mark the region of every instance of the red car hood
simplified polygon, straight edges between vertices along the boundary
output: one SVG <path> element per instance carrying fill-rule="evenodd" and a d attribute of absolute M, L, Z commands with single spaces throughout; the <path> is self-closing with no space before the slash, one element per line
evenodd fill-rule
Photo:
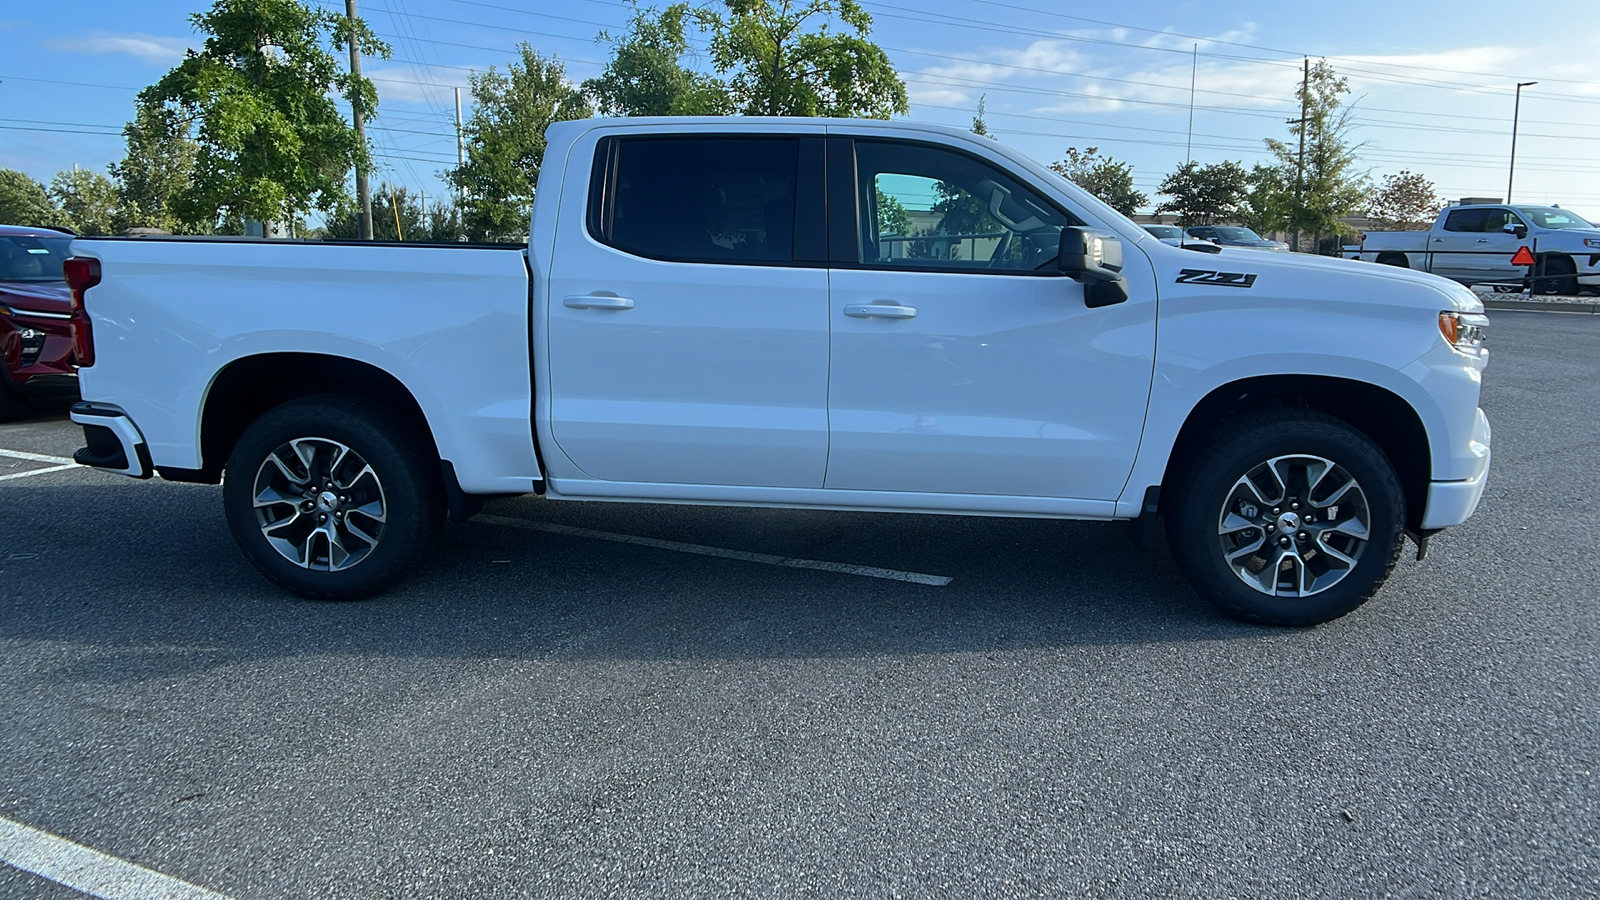
<path fill-rule="evenodd" d="M 71 306 L 71 296 L 67 285 L 63 282 L 30 283 L 26 282 L 0 282 L 0 305 L 23 311 L 27 310 L 60 313 L 69 313 Z"/>

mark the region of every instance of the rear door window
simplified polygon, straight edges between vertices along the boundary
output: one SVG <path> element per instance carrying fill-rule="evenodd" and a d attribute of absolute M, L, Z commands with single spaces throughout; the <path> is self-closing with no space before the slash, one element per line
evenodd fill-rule
<path fill-rule="evenodd" d="M 1480 208 L 1478 209 L 1461 209 L 1450 212 L 1445 223 L 1444 230 L 1452 232 L 1479 233 L 1485 232 L 1492 210 Z"/>
<path fill-rule="evenodd" d="M 793 262 L 799 153 L 799 137 L 660 137 L 616 139 L 600 149 L 610 170 L 599 173 L 605 185 L 597 215 L 591 217 L 591 232 L 603 243 L 638 256 L 678 262 L 753 264 L 780 264 Z"/>

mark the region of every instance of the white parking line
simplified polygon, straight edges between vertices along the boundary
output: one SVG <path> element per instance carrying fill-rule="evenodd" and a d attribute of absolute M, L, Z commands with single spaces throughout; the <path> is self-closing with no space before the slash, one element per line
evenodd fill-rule
<path fill-rule="evenodd" d="M 4 481 L 29 477 L 72 469 L 83 468 L 75 463 L 69 463 L 64 465 L 58 465 L 0 476 L 0 481 Z"/>
<path fill-rule="evenodd" d="M 69 465 L 77 465 L 71 458 L 53 456 L 0 448 L 0 456 L 8 457 L 30 461 Z"/>
<path fill-rule="evenodd" d="M 639 545 L 674 551 L 785 567 L 810 569 L 935 586 L 945 586 L 953 580 L 949 577 L 842 563 L 776 556 L 589 529 L 577 527 L 481 513 L 473 521 L 525 529 Z"/>
<path fill-rule="evenodd" d="M 228 900 L 227 896 L 11 820 L 0 818 L 0 862 L 103 900 L 153 900 L 159 898 L 174 900 Z"/>

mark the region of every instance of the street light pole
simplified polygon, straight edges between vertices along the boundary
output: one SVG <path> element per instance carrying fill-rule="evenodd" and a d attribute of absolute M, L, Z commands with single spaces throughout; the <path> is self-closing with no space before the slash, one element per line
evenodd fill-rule
<path fill-rule="evenodd" d="M 1508 176 L 1508 185 L 1505 202 L 1509 204 L 1512 200 L 1512 186 L 1514 182 L 1516 143 L 1520 110 L 1520 92 L 1523 87 L 1535 85 L 1537 81 L 1523 82 L 1516 85 L 1516 98 L 1514 108 L 1514 114 L 1509 171 Z"/>

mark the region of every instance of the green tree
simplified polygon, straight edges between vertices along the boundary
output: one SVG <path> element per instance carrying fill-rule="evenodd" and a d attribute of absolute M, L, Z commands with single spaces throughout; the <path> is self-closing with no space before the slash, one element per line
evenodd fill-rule
<path fill-rule="evenodd" d="M 1241 224 L 1263 234 L 1287 229 L 1290 224 L 1293 207 L 1293 172 L 1281 166 L 1258 163 L 1249 171 L 1246 179 L 1247 189 L 1235 213 L 1236 220 Z"/>
<path fill-rule="evenodd" d="M 450 171 L 450 181 L 467 194 L 465 221 L 467 235 L 478 240 L 520 239 L 527 234 L 539 169 L 546 145 L 544 132 L 552 122 L 590 117 L 592 109 L 581 91 L 566 80 L 564 67 L 558 60 L 542 56 L 525 43 L 519 46 L 520 60 L 509 65 L 503 73 L 492 67 L 486 73 L 468 77 L 475 107 L 463 130 L 468 143 L 466 164 Z"/>
<path fill-rule="evenodd" d="M 704 30 L 702 19 L 687 3 L 675 3 L 658 12 L 653 8 L 640 10 L 635 2 L 627 32 L 618 39 L 603 31 L 599 39 L 614 42 L 612 55 L 601 75 L 584 82 L 582 88 L 602 114 L 620 116 L 724 115 L 732 111 L 732 101 L 725 86 L 718 78 L 693 71 L 682 63 L 690 50 L 686 30 L 691 23 Z"/>
<path fill-rule="evenodd" d="M 429 207 L 427 212 L 429 240 L 437 242 L 458 242 L 466 239 L 466 234 L 461 221 L 461 209 L 455 202 L 447 203 L 435 200 Z"/>
<path fill-rule="evenodd" d="M 1242 201 L 1249 189 L 1248 174 L 1239 162 L 1225 161 L 1217 164 L 1202 166 L 1194 162 L 1187 163 L 1165 178 L 1158 189 L 1158 193 L 1171 198 L 1156 208 L 1157 213 L 1178 213 L 1181 225 L 1187 226 L 1237 218 Z"/>
<path fill-rule="evenodd" d="M 979 97 L 975 116 L 972 121 L 970 131 L 975 134 L 996 139 L 994 135 L 989 131 L 986 121 L 986 93 Z"/>
<path fill-rule="evenodd" d="M 912 225 L 909 213 L 901 202 L 895 197 L 885 193 L 882 189 L 875 186 L 875 191 L 879 230 L 883 234 L 894 234 L 902 236 L 911 236 Z"/>
<path fill-rule="evenodd" d="M 1131 164 L 1116 161 L 1108 155 L 1101 158 L 1097 146 L 1083 150 L 1068 148 L 1065 158 L 1050 165 L 1051 169 L 1084 189 L 1126 216 L 1132 216 L 1135 210 L 1148 202 L 1148 196 L 1134 188 L 1131 173 Z"/>
<path fill-rule="evenodd" d="M 115 186 L 105 175 L 85 169 L 58 172 L 52 181 L 49 190 L 51 198 L 59 208 L 69 227 L 83 235 L 106 235 L 114 233 L 115 223 L 119 216 L 119 203 Z"/>
<path fill-rule="evenodd" d="M 326 48 L 347 49 L 353 27 L 362 53 L 388 57 L 388 48 L 360 20 L 353 24 L 332 11 L 312 8 L 299 0 L 217 0 L 209 11 L 191 16 L 194 27 L 208 36 L 201 51 L 191 51 L 177 67 L 139 95 L 141 104 L 173 104 L 184 118 L 196 122 L 198 149 L 194 178 L 178 195 L 173 207 L 181 219 L 239 218 L 293 222 L 312 208 L 329 212 L 346 199 L 345 179 L 356 165 L 369 165 L 369 150 L 342 117 L 332 95 L 336 93 L 370 117 L 378 100 L 372 82 L 347 73 Z"/>
<path fill-rule="evenodd" d="M 867 39 L 872 20 L 856 0 L 723 0 L 726 15 L 708 9 L 701 14 L 712 34 L 711 57 L 716 69 L 726 76 L 736 109 L 748 115 L 888 118 L 893 114 L 909 111 L 906 89 L 884 50 Z M 836 22 L 844 26 L 837 31 L 829 30 Z"/>
<path fill-rule="evenodd" d="M 109 167 L 121 201 L 116 231 L 137 227 L 161 229 L 173 233 L 209 231 L 211 222 L 184 221 L 176 212 L 176 200 L 192 183 L 199 148 L 190 136 L 192 126 L 175 108 L 160 104 L 139 102 L 136 107 L 135 118 L 123 128 L 127 149 L 125 159 Z"/>
<path fill-rule="evenodd" d="M 1385 176 L 1382 184 L 1370 196 L 1367 204 L 1366 215 L 1373 230 L 1422 230 L 1431 227 L 1445 203 L 1435 192 L 1433 183 L 1420 174 L 1403 170 L 1398 173 Z"/>
<path fill-rule="evenodd" d="M 0 169 L 0 224 L 8 224 L 56 227 L 66 224 L 64 216 L 50 196 L 45 186 L 24 173 L 13 169 Z"/>
<path fill-rule="evenodd" d="M 372 194 L 373 241 L 426 241 L 431 239 L 429 224 L 420 199 L 403 186 L 395 186 L 385 182 L 375 187 Z M 324 235 L 329 238 L 353 240 L 359 238 L 359 210 L 355 203 L 346 201 L 328 218 L 324 226 Z"/>
<path fill-rule="evenodd" d="M 1295 197 L 1288 225 L 1298 233 L 1304 231 L 1316 236 L 1328 234 L 1335 235 L 1350 230 L 1339 221 L 1361 209 L 1367 194 L 1367 177 L 1355 168 L 1359 145 L 1352 143 L 1351 136 L 1354 126 L 1351 107 L 1342 106 L 1342 99 L 1349 90 L 1347 79 L 1340 77 L 1326 61 L 1320 61 L 1311 67 L 1296 96 L 1304 103 L 1305 116 L 1290 124 L 1291 141 L 1265 139 L 1266 144 L 1280 164 L 1299 174 L 1295 181 Z M 1304 132 L 1304 170 L 1300 169 L 1299 140 Z"/>

